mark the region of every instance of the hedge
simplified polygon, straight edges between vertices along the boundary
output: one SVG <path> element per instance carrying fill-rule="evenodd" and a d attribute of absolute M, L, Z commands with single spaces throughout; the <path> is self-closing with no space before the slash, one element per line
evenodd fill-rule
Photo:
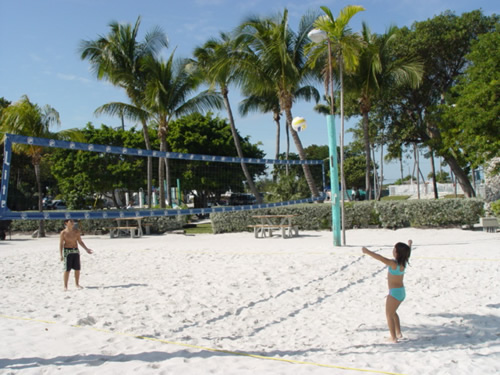
<path fill-rule="evenodd" d="M 151 233 L 158 234 L 166 233 L 165 232 L 182 228 L 187 221 L 187 216 L 171 216 L 167 217 L 163 216 L 161 217 L 148 217 L 143 220 L 144 223 L 151 224 Z M 84 220 L 80 220 L 79 224 L 82 232 L 91 234 L 106 233 L 110 232 L 107 228 L 117 225 L 112 219 L 88 219 Z M 39 220 L 13 220 L 11 223 L 11 232 L 25 232 L 32 233 L 39 229 Z M 64 227 L 64 220 L 45 220 L 44 225 L 45 230 L 47 233 L 60 232 Z"/>
<path fill-rule="evenodd" d="M 440 227 L 473 226 L 484 213 L 484 201 L 475 199 L 418 200 L 396 201 L 375 201 L 345 202 L 345 229 L 377 227 L 390 228 L 417 227 L 421 228 L 432 227 Z M 214 233 L 221 233 L 249 231 L 248 225 L 256 224 L 253 215 L 284 214 L 295 214 L 294 223 L 302 230 L 312 230 L 331 229 L 331 203 L 313 203 L 275 208 L 210 214 Z"/>
<path fill-rule="evenodd" d="M 441 227 L 472 226 L 479 222 L 479 218 L 484 215 L 484 201 L 475 199 L 414 200 L 398 201 L 373 201 L 345 202 L 345 229 L 377 227 L 389 228 L 420 227 Z M 302 230 L 331 230 L 331 203 L 313 203 L 282 207 L 220 213 L 214 213 L 210 215 L 214 233 L 223 233 L 249 231 L 248 225 L 256 224 L 253 215 L 286 214 L 292 214 L 297 215 L 293 222 Z M 177 217 L 148 217 L 144 221 L 151 224 L 151 233 L 161 234 L 168 231 L 182 228 L 188 219 L 187 215 Z M 112 219 L 89 219 L 80 221 L 81 228 L 84 233 L 94 234 L 107 232 L 106 228 L 115 225 Z M 11 231 L 16 232 L 27 232 L 31 233 L 38 229 L 38 220 L 16 220 L 11 222 Z M 48 233 L 61 231 L 64 226 L 62 220 L 45 221 L 45 229 Z"/>

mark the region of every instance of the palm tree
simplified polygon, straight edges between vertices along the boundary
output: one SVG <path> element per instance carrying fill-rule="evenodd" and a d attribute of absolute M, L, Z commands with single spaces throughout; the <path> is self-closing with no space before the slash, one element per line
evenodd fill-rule
<path fill-rule="evenodd" d="M 298 33 L 293 32 L 288 25 L 288 10 L 284 9 L 283 13 L 274 18 L 251 18 L 243 22 L 238 28 L 239 39 L 247 46 L 257 58 L 257 62 L 240 60 L 240 65 L 244 72 L 244 86 L 254 93 L 259 94 L 265 94 L 269 89 L 266 84 L 260 84 L 259 69 L 263 69 L 274 84 L 273 90 L 279 101 L 281 110 L 285 113 L 287 125 L 296 146 L 300 159 L 305 161 L 306 157 L 300 138 L 297 133 L 291 126 L 293 118 L 292 113 L 292 106 L 298 95 L 309 99 L 314 98 L 316 102 L 320 99 L 318 91 L 307 83 L 312 82 L 313 72 L 306 64 L 304 48 L 308 41 L 307 34 L 311 29 L 314 18 L 311 14 L 301 18 Z M 310 190 L 313 197 L 318 197 L 318 191 L 308 165 L 302 164 L 303 171 Z"/>
<path fill-rule="evenodd" d="M 188 98 L 200 84 L 200 78 L 190 68 L 190 61 L 186 59 L 174 60 L 174 52 L 166 62 L 150 57 L 144 61 L 144 70 L 147 75 L 147 82 L 144 93 L 144 106 L 153 122 L 157 125 L 160 142 L 160 151 L 168 151 L 167 139 L 169 123 L 174 118 L 184 115 L 205 110 L 209 108 L 221 108 L 222 104 L 219 96 L 207 90 L 200 93 L 194 97 Z M 159 170 L 160 192 L 159 196 L 161 209 L 165 207 L 163 164 L 165 164 L 166 188 L 169 193 L 171 184 L 167 158 L 159 158 Z"/>
<path fill-rule="evenodd" d="M 267 96 L 263 95 L 246 95 L 245 94 L 246 98 L 240 102 L 239 111 L 242 116 L 245 116 L 252 111 L 258 111 L 264 113 L 273 113 L 273 119 L 276 125 L 276 144 L 275 159 L 279 159 L 280 149 L 280 128 L 281 110 L 279 105 L 279 101 L 277 97 L 274 93 L 270 93 Z M 288 153 L 288 146 L 287 148 L 287 155 Z"/>
<path fill-rule="evenodd" d="M 362 29 L 362 36 L 365 46 L 360 56 L 358 66 L 354 74 L 349 77 L 349 85 L 359 104 L 359 109 L 363 119 L 363 135 L 366 159 L 365 172 L 365 186 L 369 199 L 371 199 L 371 181 L 370 176 L 372 163 L 371 158 L 371 144 L 369 114 L 373 101 L 379 93 L 388 88 L 406 84 L 415 89 L 420 84 L 423 73 L 423 64 L 415 59 L 397 59 L 390 47 L 397 37 L 397 28 L 392 26 L 382 35 L 373 34 L 364 22 Z"/>
<path fill-rule="evenodd" d="M 53 133 L 49 132 L 53 125 L 60 125 L 59 113 L 53 108 L 47 105 L 42 108 L 31 102 L 27 96 L 23 96 L 20 100 L 2 110 L 2 116 L 0 119 L 0 128 L 2 132 L 27 136 L 53 138 Z M 41 181 L 40 166 L 43 156 L 43 147 L 23 144 L 13 144 L 12 147 L 13 152 L 21 153 L 29 156 L 34 167 L 38 193 L 38 208 L 41 213 L 43 210 L 43 194 Z M 39 224 L 38 237 L 45 237 L 44 225 L 44 221 L 40 220 Z"/>
<path fill-rule="evenodd" d="M 247 86 L 242 88 L 244 99 L 240 102 L 239 111 L 242 116 L 246 116 L 250 111 L 259 111 L 263 113 L 273 113 L 273 119 L 276 125 L 276 144 L 275 159 L 279 159 L 280 151 L 280 137 L 281 129 L 280 122 L 282 114 L 278 97 L 274 89 L 274 83 L 270 77 L 266 75 L 266 71 L 263 69 L 259 69 L 258 59 L 251 50 L 247 50 L 245 58 L 245 66 L 252 66 L 252 71 L 257 68 L 258 72 L 259 80 L 257 92 L 252 92 L 252 87 L 255 85 Z M 286 158 L 288 161 L 289 149 L 289 134 L 288 127 L 286 127 Z M 253 63 L 249 62 L 253 59 Z"/>
<path fill-rule="evenodd" d="M 156 56 L 162 48 L 168 47 L 167 37 L 160 28 L 156 27 L 146 34 L 142 42 L 137 41 L 140 23 L 140 16 L 134 26 L 115 22 L 109 23 L 110 31 L 108 35 L 99 37 L 95 40 L 82 40 L 79 49 L 82 60 L 88 59 L 92 68 L 98 79 L 104 79 L 119 87 L 123 88 L 130 100 L 131 104 L 119 103 L 113 103 L 109 106 L 99 109 L 96 113 L 107 113 L 127 117 L 133 120 L 139 120 L 142 125 L 146 149 L 151 151 L 151 144 L 147 124 L 147 113 L 143 108 L 143 94 L 146 84 L 146 79 L 142 67 L 144 59 L 149 56 Z M 151 204 L 152 178 L 152 158 L 148 156 L 147 171 L 148 178 L 147 185 L 148 200 Z"/>
<path fill-rule="evenodd" d="M 237 151 L 238 157 L 242 158 L 244 157 L 238 132 L 237 132 L 229 99 L 229 85 L 232 83 L 238 84 L 241 77 L 236 65 L 237 57 L 241 56 L 236 49 L 234 41 L 228 33 L 220 33 L 220 39 L 211 39 L 202 46 L 195 49 L 194 54 L 197 60 L 197 65 L 212 89 L 218 87 L 220 90 L 228 116 L 234 143 Z M 246 164 L 241 161 L 241 166 L 251 192 L 256 197 L 257 203 L 262 203 L 262 198 L 256 187 Z"/>
<path fill-rule="evenodd" d="M 326 7 L 321 7 L 325 15 L 317 19 L 313 25 L 318 29 L 324 31 L 327 35 L 327 41 L 319 48 L 311 55 L 313 66 L 315 59 L 321 58 L 325 61 L 323 56 L 326 51 L 329 55 L 331 51 L 335 57 L 334 61 L 338 69 L 338 74 L 340 82 L 340 115 L 341 119 L 340 162 L 340 171 L 342 191 L 341 196 L 341 212 L 343 245 L 346 241 L 345 236 L 345 211 L 344 202 L 346 188 L 344 166 L 344 67 L 348 72 L 353 70 L 357 66 L 358 57 L 362 44 L 357 34 L 353 33 L 349 25 L 350 19 L 359 12 L 364 11 L 364 7 L 350 5 L 345 7 L 339 12 L 339 16 L 335 19 L 330 9 Z M 332 115 L 334 114 L 335 108 L 335 97 L 332 86 L 331 89 L 330 102 Z M 330 77 L 333 81 L 333 73 L 326 73 L 332 71 L 333 67 L 329 66 L 329 69 L 325 69 L 325 77 Z M 325 88 L 330 84 L 334 82 L 325 84 Z"/>

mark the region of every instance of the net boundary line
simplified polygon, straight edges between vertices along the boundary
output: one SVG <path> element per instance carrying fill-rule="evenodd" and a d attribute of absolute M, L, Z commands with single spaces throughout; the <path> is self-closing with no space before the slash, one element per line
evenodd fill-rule
<path fill-rule="evenodd" d="M 221 156 L 160 151 L 154 150 L 148 150 L 115 146 L 95 144 L 35 137 L 11 134 L 6 133 L 5 136 L 9 138 L 11 142 L 44 147 L 50 147 L 93 152 L 118 154 L 130 156 L 149 157 L 185 160 L 232 163 L 267 164 L 300 165 L 306 164 L 309 165 L 322 165 L 324 160 L 291 160 L 269 159 L 245 158 L 226 156 Z"/>

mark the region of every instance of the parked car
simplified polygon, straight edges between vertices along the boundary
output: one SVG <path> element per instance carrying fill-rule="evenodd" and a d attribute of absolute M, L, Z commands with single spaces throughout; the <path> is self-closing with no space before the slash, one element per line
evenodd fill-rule
<path fill-rule="evenodd" d="M 49 209 L 54 210 L 63 210 L 67 209 L 67 207 L 65 201 L 61 200 L 54 200 L 50 206 L 49 205 Z"/>

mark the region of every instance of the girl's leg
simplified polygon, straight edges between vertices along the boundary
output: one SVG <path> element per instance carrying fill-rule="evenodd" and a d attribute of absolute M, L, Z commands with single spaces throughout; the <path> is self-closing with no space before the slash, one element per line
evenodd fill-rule
<path fill-rule="evenodd" d="M 387 322 L 391 337 L 391 341 L 395 343 L 398 338 L 397 334 L 401 335 L 400 329 L 399 316 L 395 313 L 401 302 L 391 296 L 387 296 L 386 301 L 386 314 Z"/>
<path fill-rule="evenodd" d="M 397 313 L 395 313 L 394 321 L 395 323 L 395 330 L 396 336 L 399 340 L 400 339 L 403 337 L 401 331 L 400 322 L 399 317 Z"/>

